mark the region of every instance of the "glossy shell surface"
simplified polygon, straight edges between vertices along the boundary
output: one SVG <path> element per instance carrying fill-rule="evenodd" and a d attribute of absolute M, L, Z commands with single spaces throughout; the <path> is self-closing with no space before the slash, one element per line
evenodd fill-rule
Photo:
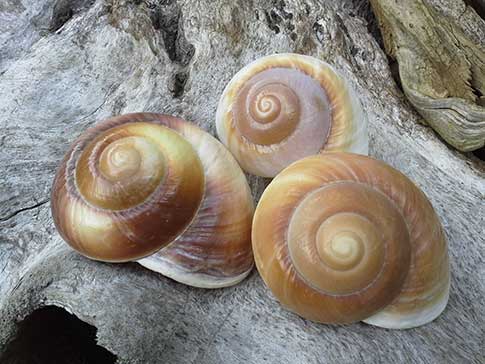
<path fill-rule="evenodd" d="M 250 237 L 253 202 L 245 176 L 232 156 L 216 139 L 194 125 L 177 118 L 161 114 L 139 113 L 111 118 L 86 131 L 72 146 L 59 168 L 52 188 L 52 212 L 56 226 L 66 242 L 79 252 L 93 259 L 114 262 L 138 260 L 141 264 L 181 282 L 201 287 L 217 287 L 236 283 L 248 274 L 253 264 Z"/>
<path fill-rule="evenodd" d="M 217 111 L 216 122 L 218 136 L 236 158 L 244 170 L 250 173 L 266 177 L 273 177 L 284 168 L 298 159 L 324 151 L 344 151 L 367 154 L 368 150 L 367 121 L 357 97 L 345 79 L 329 64 L 312 57 L 295 54 L 276 54 L 258 59 L 240 70 L 227 85 L 221 97 Z"/>
<path fill-rule="evenodd" d="M 280 173 L 265 190 L 256 210 L 253 225 L 252 239 L 256 265 L 264 281 L 279 301 L 286 307 L 307 319 L 328 323 L 348 323 L 363 320 L 368 323 L 388 328 L 405 328 L 419 326 L 436 318 L 447 304 L 449 287 L 449 269 L 447 245 L 440 222 L 427 198 L 406 176 L 384 163 L 365 156 L 348 153 L 326 153 L 303 159 L 291 165 Z"/>

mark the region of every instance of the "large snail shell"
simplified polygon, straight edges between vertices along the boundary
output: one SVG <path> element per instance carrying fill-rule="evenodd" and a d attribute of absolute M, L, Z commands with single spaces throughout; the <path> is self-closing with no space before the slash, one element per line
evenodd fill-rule
<path fill-rule="evenodd" d="M 304 157 L 324 151 L 344 151 L 368 154 L 367 122 L 358 99 L 345 80 L 328 64 L 312 57 L 295 54 L 276 54 L 258 59 L 240 70 L 226 87 L 221 97 L 217 111 L 216 124 L 219 138 L 230 150 L 244 170 L 253 174 L 266 177 L 273 177 L 291 163 Z"/>
<path fill-rule="evenodd" d="M 243 173 L 230 153 L 214 138 L 194 125 L 177 118 L 159 114 L 139 113 L 111 118 L 88 130 L 75 142 L 61 164 L 55 179 L 52 191 L 52 212 L 56 226 L 64 240 L 76 250 L 93 259 L 114 262 L 137 260 L 143 265 L 186 284 L 210 288 L 235 284 L 249 273 L 253 264 L 250 237 L 253 204 L 248 184 Z"/>
<path fill-rule="evenodd" d="M 449 289 L 449 266 L 446 240 L 436 213 L 424 194 L 404 175 L 384 163 L 365 156 L 348 153 L 325 153 L 303 159 L 284 169 L 271 183 L 263 194 L 254 216 L 252 238 L 256 265 L 264 281 L 284 306 L 310 320 L 328 323 L 348 323 L 363 320 L 368 323 L 387 328 L 407 328 L 422 325 L 436 318 L 446 307 Z"/>

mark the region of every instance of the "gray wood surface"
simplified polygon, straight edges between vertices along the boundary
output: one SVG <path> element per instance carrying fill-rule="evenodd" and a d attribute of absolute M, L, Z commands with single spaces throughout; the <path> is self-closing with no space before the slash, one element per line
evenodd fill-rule
<path fill-rule="evenodd" d="M 360 0 L 327 1 L 307 0 L 202 1 L 54 0 L 0 0 L 0 349 L 16 334 L 16 323 L 37 308 L 51 303 L 63 307 L 97 328 L 98 342 L 118 356 L 120 363 L 397 363 L 485 363 L 485 165 L 471 154 L 462 154 L 447 147 L 421 120 L 393 81 L 385 54 L 369 32 L 364 17 L 369 7 Z M 55 231 L 49 210 L 49 192 L 55 169 L 69 145 L 85 128 L 113 114 L 141 111 L 169 113 L 190 120 L 213 133 L 217 101 L 225 85 L 236 71 L 257 57 L 277 52 L 295 52 L 316 56 L 334 65 L 355 87 L 370 118 L 370 153 L 406 173 L 427 194 L 440 216 L 449 240 L 452 280 L 450 303 L 441 317 L 425 327 L 402 331 L 385 330 L 359 323 L 342 327 L 311 323 L 281 308 L 255 271 L 241 284 L 231 288 L 211 291 L 185 287 L 133 263 L 115 265 L 89 261 L 70 250 Z M 485 40 L 483 24 L 468 20 L 469 9 L 459 0 L 436 0 L 438 10 L 463 19 L 460 24 L 484 46 Z M 268 180 L 249 178 L 255 198 L 260 195 Z"/>

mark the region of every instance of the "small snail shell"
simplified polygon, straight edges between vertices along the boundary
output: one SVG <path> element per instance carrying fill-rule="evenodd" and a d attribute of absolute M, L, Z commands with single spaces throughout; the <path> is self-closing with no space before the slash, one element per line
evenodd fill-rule
<path fill-rule="evenodd" d="M 217 110 L 216 125 L 219 138 L 228 148 L 246 172 L 265 177 L 273 177 L 291 163 L 307 156 L 316 154 L 322 151 L 344 151 L 368 154 L 367 122 L 358 99 L 345 80 L 328 64 L 312 57 L 295 54 L 276 54 L 258 59 L 240 70 L 227 85 L 221 97 Z"/>
<path fill-rule="evenodd" d="M 280 173 L 265 190 L 257 207 L 253 222 L 252 239 L 256 265 L 264 281 L 283 305 L 307 319 L 328 323 L 348 323 L 363 320 L 370 324 L 388 328 L 406 328 L 419 326 L 431 321 L 443 311 L 447 303 L 449 290 L 449 266 L 446 240 L 436 213 L 424 194 L 404 175 L 382 162 L 357 154 L 334 152 L 305 158 L 292 164 Z"/>
<path fill-rule="evenodd" d="M 62 162 L 54 181 L 52 192 L 52 213 L 56 226 L 64 240 L 81 254 L 93 259 L 112 262 L 139 260 L 141 264 L 183 283 L 200 287 L 215 288 L 237 283 L 249 273 L 253 264 L 250 236 L 253 204 L 248 184 L 243 173 L 235 160 L 220 142 L 193 124 L 171 116 L 146 113 L 138 113 L 111 118 L 88 130 L 74 143 Z"/>

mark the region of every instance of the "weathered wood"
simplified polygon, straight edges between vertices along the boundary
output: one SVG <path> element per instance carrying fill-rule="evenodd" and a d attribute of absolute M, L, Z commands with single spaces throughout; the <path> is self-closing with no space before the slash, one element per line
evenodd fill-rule
<path fill-rule="evenodd" d="M 397 87 L 390 74 L 386 56 L 369 33 L 361 14 L 363 1 L 344 0 L 322 3 L 316 0 L 240 1 L 207 1 L 49 0 L 29 1 L 3 0 L 0 4 L 0 341 L 2 349 L 15 334 L 16 323 L 35 309 L 48 304 L 60 305 L 98 328 L 99 343 L 117 355 L 122 363 L 355 363 L 399 362 L 414 363 L 484 363 L 485 281 L 485 179 L 485 166 L 479 159 L 451 150 L 425 125 Z M 389 331 L 362 324 L 335 326 L 316 324 L 303 320 L 279 306 L 256 272 L 236 287 L 210 291 L 185 287 L 135 264 L 105 264 L 87 260 L 66 247 L 54 229 L 49 208 L 49 190 L 55 169 L 71 141 L 85 128 L 110 115 L 142 110 L 169 113 L 191 120 L 214 134 L 215 109 L 223 88 L 238 69 L 255 58 L 275 52 L 296 52 L 316 56 L 334 65 L 347 78 L 359 94 L 370 121 L 371 153 L 407 174 L 424 190 L 437 210 L 449 239 L 452 279 L 450 302 L 442 316 L 428 326 L 406 331 Z M 460 1 L 440 0 L 442 10 L 457 18 L 468 10 Z M 259 196 L 268 180 L 249 178 L 255 196 Z M 475 29 L 477 40 L 483 47 L 485 35 L 468 23 L 466 31 Z"/>
<path fill-rule="evenodd" d="M 460 14 L 456 19 L 438 12 L 435 7 L 422 0 L 399 1 L 393 0 L 370 0 L 378 20 L 387 53 L 398 62 L 400 79 L 405 94 L 427 123 L 441 135 L 450 144 L 462 151 L 470 151 L 483 147 L 485 143 L 485 50 L 463 31 L 457 23 L 463 21 Z M 485 28 L 485 21 L 472 11 L 473 22 Z"/>

